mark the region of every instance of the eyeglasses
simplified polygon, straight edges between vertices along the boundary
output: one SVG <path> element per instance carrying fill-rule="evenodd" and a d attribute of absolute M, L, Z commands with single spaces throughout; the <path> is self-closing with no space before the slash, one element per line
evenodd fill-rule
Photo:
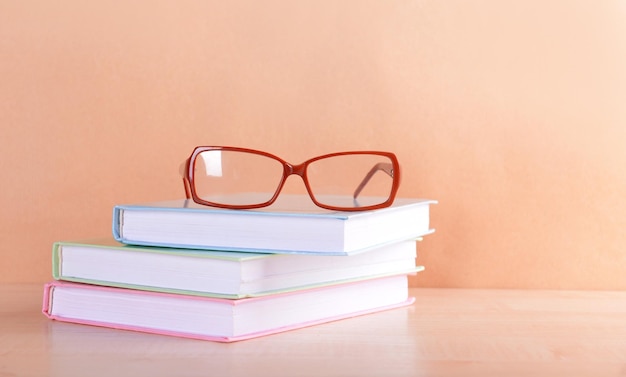
<path fill-rule="evenodd" d="M 275 202 L 288 177 L 294 174 L 300 176 L 313 203 L 322 208 L 341 211 L 356 211 L 376 209 L 390 206 L 393 202 L 400 184 L 400 168 L 396 157 L 393 153 L 376 151 L 358 151 L 334 153 L 315 157 L 297 165 L 291 164 L 276 156 L 266 152 L 245 148 L 218 146 L 200 146 L 195 148 L 192 154 L 181 167 L 185 189 L 186 197 L 199 204 L 227 209 L 249 209 L 265 207 Z"/>

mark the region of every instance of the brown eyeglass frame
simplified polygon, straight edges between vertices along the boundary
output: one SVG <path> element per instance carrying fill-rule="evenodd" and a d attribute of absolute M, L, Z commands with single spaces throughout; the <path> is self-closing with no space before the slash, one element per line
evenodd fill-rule
<path fill-rule="evenodd" d="M 395 199 L 400 183 L 400 167 L 397 157 L 392 152 L 376 151 L 356 151 L 340 152 L 322 155 L 309 159 L 302 163 L 296 165 L 289 163 L 277 156 L 267 152 L 246 148 L 223 146 L 198 146 L 180 167 L 187 199 L 191 199 L 198 204 L 227 209 L 251 209 L 267 207 L 276 201 L 289 175 L 297 175 L 302 178 L 309 196 L 315 205 L 325 209 L 343 211 L 360 211 L 371 210 L 389 207 Z M 275 160 L 283 164 L 283 176 L 274 194 L 271 199 L 263 203 L 248 205 L 229 205 L 211 202 L 201 199 L 196 192 L 194 182 L 193 162 L 200 153 L 213 150 L 242 152 L 261 155 Z M 337 156 L 354 155 L 358 154 L 379 155 L 389 158 L 392 163 L 379 163 L 374 165 L 355 189 L 353 196 L 354 200 L 377 171 L 381 170 L 392 178 L 392 187 L 388 198 L 385 202 L 375 205 L 360 207 L 344 207 L 332 206 L 321 203 L 316 200 L 309 183 L 307 176 L 307 166 L 318 160 Z"/>

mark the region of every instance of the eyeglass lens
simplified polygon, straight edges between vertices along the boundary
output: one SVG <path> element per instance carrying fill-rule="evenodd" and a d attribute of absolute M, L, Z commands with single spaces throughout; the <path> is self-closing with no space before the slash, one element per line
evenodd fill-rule
<path fill-rule="evenodd" d="M 308 182 L 314 197 L 319 202 L 329 206 L 351 208 L 377 205 L 386 201 L 391 193 L 393 182 L 393 177 L 381 170 L 374 170 L 370 179 L 365 181 L 368 174 L 380 164 L 391 166 L 392 162 L 388 157 L 371 154 L 349 154 L 329 157 L 317 160 L 311 163 L 307 169 Z M 355 190 L 364 184 L 357 198 L 354 198 Z"/>

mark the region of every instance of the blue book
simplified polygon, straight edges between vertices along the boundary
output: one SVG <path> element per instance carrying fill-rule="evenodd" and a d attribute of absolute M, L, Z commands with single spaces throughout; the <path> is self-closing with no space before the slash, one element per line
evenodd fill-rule
<path fill-rule="evenodd" d="M 113 208 L 113 235 L 116 240 L 126 244 L 195 249 L 203 249 L 265 253 L 348 255 L 375 249 L 388 244 L 418 238 L 433 232 L 430 226 L 430 206 L 437 201 L 426 199 L 397 198 L 392 206 L 375 210 L 355 212 L 330 211 L 316 207 L 306 195 L 282 195 L 272 206 L 251 210 L 237 210 L 216 208 L 200 205 L 186 199 L 150 203 L 118 205 Z"/>

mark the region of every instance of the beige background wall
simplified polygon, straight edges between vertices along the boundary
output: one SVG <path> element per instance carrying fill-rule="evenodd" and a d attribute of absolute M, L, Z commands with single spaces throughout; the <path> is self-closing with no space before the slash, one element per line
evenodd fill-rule
<path fill-rule="evenodd" d="M 411 282 L 419 286 L 626 289 L 626 3 L 622 1 L 531 0 L 437 1 L 208 1 L 86 1 L 0 0 L 0 167 L 3 175 L 0 202 L 0 282 L 41 282 L 50 279 L 50 248 L 53 241 L 109 235 L 113 204 L 177 198 L 184 194 L 177 167 L 195 145 L 232 145 L 266 149 L 294 162 L 325 152 L 355 149 L 381 149 L 397 152 L 405 172 L 400 196 L 437 198 L 441 203 L 432 212 L 437 233 L 421 243 L 419 260 L 428 270 Z"/>

